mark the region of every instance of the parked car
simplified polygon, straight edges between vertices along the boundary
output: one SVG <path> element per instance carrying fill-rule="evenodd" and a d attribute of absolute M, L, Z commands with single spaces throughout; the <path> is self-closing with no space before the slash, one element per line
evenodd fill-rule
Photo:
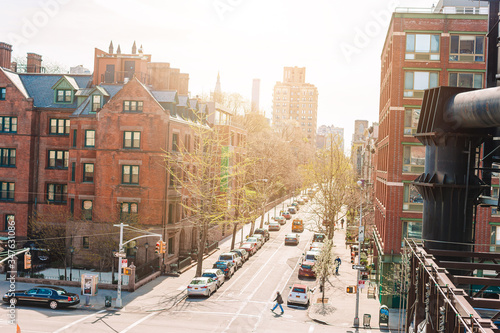
<path fill-rule="evenodd" d="M 217 290 L 217 281 L 209 277 L 198 277 L 193 279 L 190 283 L 187 288 L 187 293 L 188 297 L 191 296 L 198 296 L 200 295 L 209 297 L 213 293 Z"/>
<path fill-rule="evenodd" d="M 282 215 L 286 220 L 290 220 L 291 218 L 291 214 L 288 210 L 283 212 L 282 211 Z"/>
<path fill-rule="evenodd" d="M 280 229 L 280 223 L 279 223 L 275 221 L 271 221 L 269 224 L 268 229 L 270 231 L 279 231 Z"/>
<path fill-rule="evenodd" d="M 299 238 L 297 234 L 291 233 L 293 234 L 287 234 L 285 237 L 285 245 L 298 245 L 299 243 Z"/>
<path fill-rule="evenodd" d="M 319 256 L 320 252 L 318 251 L 307 251 L 304 256 L 304 260 L 302 261 L 311 261 L 315 262 Z"/>
<path fill-rule="evenodd" d="M 292 206 L 291 206 L 287 208 L 290 214 L 296 214 L 297 212 L 297 211 L 296 207 Z"/>
<path fill-rule="evenodd" d="M 304 230 L 304 224 L 302 219 L 294 219 L 292 225 L 292 232 L 303 232 Z"/>
<path fill-rule="evenodd" d="M 256 253 L 257 249 L 257 248 L 255 243 L 243 243 L 240 247 L 240 249 L 242 249 L 248 252 L 250 256 Z"/>
<path fill-rule="evenodd" d="M 265 242 L 265 238 L 264 235 L 256 233 L 255 233 L 250 237 L 254 237 L 258 239 L 262 242 L 262 246 Z"/>
<path fill-rule="evenodd" d="M 301 198 L 300 198 L 296 201 L 300 204 L 298 205 L 304 205 L 305 203 L 305 201 Z"/>
<path fill-rule="evenodd" d="M 298 202 L 296 201 L 295 201 L 290 205 L 294 207 L 295 207 L 298 212 L 300 210 L 300 206 Z"/>
<path fill-rule="evenodd" d="M 313 269 L 315 262 L 311 261 L 303 261 L 299 269 L 298 276 L 301 277 L 316 277 L 316 275 Z"/>
<path fill-rule="evenodd" d="M 254 234 L 260 234 L 264 236 L 264 241 L 267 242 L 269 240 L 270 236 L 269 231 L 263 228 L 257 228 L 256 230 L 255 228 Z"/>
<path fill-rule="evenodd" d="M 217 285 L 217 289 L 218 288 L 225 282 L 225 274 L 219 269 L 207 269 L 203 271 L 202 277 L 206 277 L 211 278 L 216 281 Z"/>
<path fill-rule="evenodd" d="M 321 250 L 321 249 L 324 245 L 324 243 L 322 242 L 312 242 L 310 246 L 310 250 L 314 250 L 315 249 L 319 251 Z"/>
<path fill-rule="evenodd" d="M 284 216 L 283 215 L 281 216 L 274 217 L 274 221 L 280 224 L 281 225 L 282 225 L 286 224 L 286 221 Z M 290 217 L 291 219 L 291 216 Z"/>
<path fill-rule="evenodd" d="M 242 249 L 234 249 L 229 252 L 232 252 L 239 253 L 244 263 L 245 262 L 247 261 L 249 257 L 249 253 L 246 250 Z"/>
<path fill-rule="evenodd" d="M 239 258 L 241 262 L 241 266 L 236 265 L 238 269 L 242 267 L 242 266 L 245 261 L 245 260 L 242 255 L 242 254 L 237 251 L 232 250 L 228 252 L 235 254 L 238 258 Z"/>
<path fill-rule="evenodd" d="M 310 288 L 305 285 L 301 284 L 294 284 L 291 288 L 287 301 L 287 305 L 292 304 L 299 304 L 307 306 L 309 305 L 309 289 Z"/>
<path fill-rule="evenodd" d="M 215 269 L 219 269 L 224 272 L 226 278 L 228 279 L 232 277 L 232 276 L 235 272 L 235 266 L 232 262 L 228 261 L 218 261 L 214 263 L 213 268 Z"/>
<path fill-rule="evenodd" d="M 227 261 L 232 262 L 235 266 L 235 270 L 236 270 L 243 265 L 243 261 L 240 255 L 235 254 L 237 253 L 230 252 L 226 252 L 228 253 L 223 253 L 219 255 L 218 261 Z"/>
<path fill-rule="evenodd" d="M 59 307 L 65 307 L 79 304 L 80 300 L 77 294 L 67 292 L 65 289 L 54 286 L 37 286 L 26 291 L 22 290 L 23 291 L 8 292 L 2 297 L 3 301 L 14 305 L 23 303 L 27 304 L 48 305 L 51 309 L 55 309 Z"/>
<path fill-rule="evenodd" d="M 301 197 L 304 202 L 307 203 L 309 201 L 309 197 L 305 195 L 304 195 Z"/>
<path fill-rule="evenodd" d="M 324 241 L 326 237 L 326 235 L 322 233 L 314 233 L 313 237 L 312 242 L 324 242 Z"/>
<path fill-rule="evenodd" d="M 257 237 L 256 237 L 251 236 L 246 239 L 246 242 L 252 242 L 257 244 L 257 249 L 260 249 L 262 247 L 263 243 L 263 241 Z"/>

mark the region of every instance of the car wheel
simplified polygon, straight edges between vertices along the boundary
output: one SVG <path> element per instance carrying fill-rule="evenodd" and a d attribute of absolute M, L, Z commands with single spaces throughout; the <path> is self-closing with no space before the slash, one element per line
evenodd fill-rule
<path fill-rule="evenodd" d="M 210 295 L 212 294 L 210 289 L 208 289 L 207 296 L 208 297 L 212 296 Z"/>
<path fill-rule="evenodd" d="M 290 304 L 289 300 L 288 302 L 287 300 L 287 306 L 291 305 Z"/>
<path fill-rule="evenodd" d="M 57 309 L 58 305 L 59 304 L 55 301 L 50 301 L 49 303 L 49 307 L 54 310 L 55 309 Z"/>
<path fill-rule="evenodd" d="M 15 305 L 19 302 L 18 301 L 16 297 L 12 297 L 11 299 L 10 297 L 9 303 Z"/>

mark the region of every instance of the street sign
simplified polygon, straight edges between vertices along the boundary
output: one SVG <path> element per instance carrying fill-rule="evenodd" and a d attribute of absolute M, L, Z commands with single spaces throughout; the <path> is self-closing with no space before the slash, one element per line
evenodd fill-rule
<path fill-rule="evenodd" d="M 360 226 L 359 229 L 358 239 L 360 243 L 363 243 L 364 241 L 364 226 Z"/>
<path fill-rule="evenodd" d="M 115 257 L 124 258 L 126 257 L 126 253 L 122 252 L 114 252 L 114 255 Z"/>
<path fill-rule="evenodd" d="M 362 270 L 362 271 L 366 270 L 366 266 L 362 265 L 352 265 L 352 269 Z"/>
<path fill-rule="evenodd" d="M 122 268 L 124 268 L 128 266 L 128 262 L 127 259 L 119 259 L 122 260 Z"/>
<path fill-rule="evenodd" d="M 358 280 L 358 287 L 359 289 L 363 289 L 365 285 L 365 280 Z"/>

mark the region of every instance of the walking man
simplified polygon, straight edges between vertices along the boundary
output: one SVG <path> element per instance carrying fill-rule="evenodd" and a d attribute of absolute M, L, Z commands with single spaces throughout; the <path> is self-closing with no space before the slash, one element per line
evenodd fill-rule
<path fill-rule="evenodd" d="M 340 260 L 339 256 L 337 256 L 334 262 L 336 268 L 335 270 L 335 274 L 338 275 L 339 266 L 341 265 L 341 258 Z"/>
<path fill-rule="evenodd" d="M 344 219 L 341 219 L 341 227 L 343 230 L 344 220 Z"/>
<path fill-rule="evenodd" d="M 275 309 L 279 306 L 281 310 L 281 314 L 285 313 L 284 312 L 282 305 L 283 304 L 283 300 L 281 294 L 277 291 L 275 299 L 272 301 L 276 301 L 276 303 L 274 307 L 270 310 L 274 312 Z"/>

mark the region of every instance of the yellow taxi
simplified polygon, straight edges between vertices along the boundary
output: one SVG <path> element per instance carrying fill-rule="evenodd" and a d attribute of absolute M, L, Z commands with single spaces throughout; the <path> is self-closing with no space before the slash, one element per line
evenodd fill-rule
<path fill-rule="evenodd" d="M 292 225 L 292 232 L 302 232 L 304 231 L 304 227 L 303 220 L 301 219 L 294 219 Z"/>

